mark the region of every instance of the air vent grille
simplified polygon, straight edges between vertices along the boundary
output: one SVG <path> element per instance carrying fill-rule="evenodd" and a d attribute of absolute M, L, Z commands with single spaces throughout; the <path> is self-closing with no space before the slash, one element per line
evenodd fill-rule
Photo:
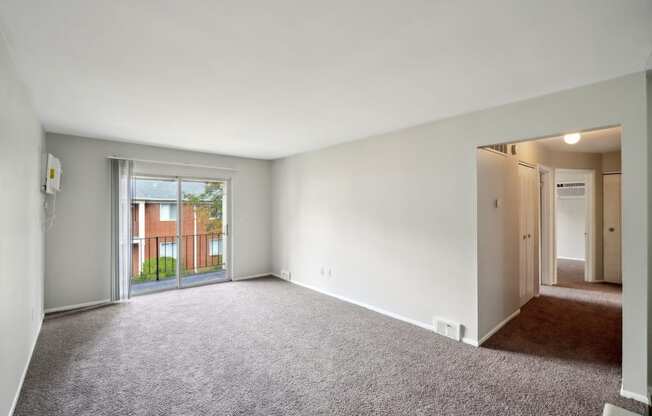
<path fill-rule="evenodd" d="M 581 182 L 568 182 L 564 183 L 557 183 L 557 194 L 560 199 L 564 199 L 583 198 L 585 195 L 585 183 Z"/>
<path fill-rule="evenodd" d="M 516 146 L 513 144 L 496 144 L 494 145 L 490 145 L 484 147 L 501 153 L 506 154 L 516 155 Z"/>

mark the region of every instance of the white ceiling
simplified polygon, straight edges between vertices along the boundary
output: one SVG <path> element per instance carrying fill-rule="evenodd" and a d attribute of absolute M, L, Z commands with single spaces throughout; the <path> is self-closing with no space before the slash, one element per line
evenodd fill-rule
<path fill-rule="evenodd" d="M 286 0 L 264 1 L 232 0 L 1 0 L 0 23 L 21 76 L 27 84 L 45 130 L 260 158 L 276 158 L 450 116 L 608 79 L 643 70 L 652 48 L 652 2 L 648 0 L 548 0 L 453 1 L 431 0 Z"/>
<path fill-rule="evenodd" d="M 596 130 L 581 133 L 581 138 L 578 143 L 571 145 L 564 143 L 563 136 L 539 140 L 537 143 L 540 143 L 550 150 L 565 152 L 605 153 L 621 150 L 621 127 L 614 127 L 612 128 Z"/>

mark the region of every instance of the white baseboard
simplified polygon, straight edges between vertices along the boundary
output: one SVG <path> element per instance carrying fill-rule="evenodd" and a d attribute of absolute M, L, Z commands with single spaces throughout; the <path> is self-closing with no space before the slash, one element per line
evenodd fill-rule
<path fill-rule="evenodd" d="M 29 356 L 20 379 L 17 390 L 14 397 L 12 404 L 9 410 L 8 416 L 12 416 L 14 413 L 24 382 L 34 351 L 36 347 L 39 336 L 41 331 L 44 315 L 41 315 L 41 319 L 40 319 L 34 340 L 30 351 Z"/>
<path fill-rule="evenodd" d="M 580 261 L 585 262 L 586 260 L 587 259 L 581 258 L 567 257 L 561 256 L 557 256 L 557 259 L 568 260 Z"/>
<path fill-rule="evenodd" d="M 107 303 L 111 303 L 111 299 L 106 299 L 104 300 L 94 301 L 77 304 L 73 305 L 69 305 L 60 307 L 46 309 L 44 312 L 46 314 L 56 312 L 61 312 L 76 309 L 87 307 L 94 306 Z"/>
<path fill-rule="evenodd" d="M 295 281 L 288 280 L 292 283 L 338 299 L 343 301 L 357 305 L 373 311 L 417 326 L 434 332 L 434 326 L 423 322 L 414 320 L 383 309 L 336 294 L 327 291 L 314 286 Z M 508 317 L 497 325 L 479 341 L 469 337 L 464 337 L 461 341 L 466 344 L 476 347 L 478 347 L 490 337 L 520 313 L 520 307 Z M 282 279 L 279 274 L 274 273 L 270 274 L 276 277 Z"/>
<path fill-rule="evenodd" d="M 260 274 L 252 275 L 239 277 L 235 277 L 231 280 L 236 281 L 252 279 L 269 276 L 272 275 L 276 276 L 275 274 L 271 273 L 262 273 Z"/>
<path fill-rule="evenodd" d="M 499 323 L 479 340 L 478 344 L 481 345 L 487 340 L 504 326 L 510 321 L 518 315 L 520 314 L 520 308 L 519 308 L 502 321 Z"/>
<path fill-rule="evenodd" d="M 359 306 L 395 319 L 403 321 L 411 324 L 434 332 L 434 328 L 433 325 L 402 316 L 398 314 L 361 302 L 336 294 L 308 284 L 290 280 L 289 282 L 297 285 L 323 294 Z"/>
<path fill-rule="evenodd" d="M 464 343 L 470 345 L 474 347 L 479 347 L 480 345 L 480 344 L 477 340 L 470 338 L 463 338 L 462 341 Z"/>
<path fill-rule="evenodd" d="M 366 303 L 355 300 L 327 291 L 317 287 L 300 282 L 291 280 L 286 280 L 289 282 L 297 285 L 320 293 L 364 308 L 381 314 L 419 327 L 430 331 L 435 332 L 435 329 L 433 325 L 409 318 L 403 316 Z M 470 338 L 463 338 L 461 342 L 477 347 L 478 345 L 477 341 Z M 282 279 L 278 274 L 272 273 L 273 276 Z"/>
<path fill-rule="evenodd" d="M 629 391 L 625 390 L 621 385 L 620 395 L 623 397 L 641 402 L 647 405 L 651 404 L 650 400 L 649 395 L 647 396 Z M 648 391 L 650 391 L 650 387 L 648 387 Z"/>

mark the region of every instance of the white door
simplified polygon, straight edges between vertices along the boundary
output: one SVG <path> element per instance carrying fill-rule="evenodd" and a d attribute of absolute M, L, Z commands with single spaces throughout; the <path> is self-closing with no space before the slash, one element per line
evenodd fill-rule
<path fill-rule="evenodd" d="M 519 293 L 522 305 L 526 303 L 534 296 L 535 258 L 535 247 L 534 247 L 536 223 L 536 212 L 537 174 L 535 169 L 523 165 L 519 165 L 519 227 L 520 231 L 519 240 Z"/>
<path fill-rule="evenodd" d="M 604 280 L 616 283 L 621 283 L 622 279 L 621 274 L 621 174 L 610 174 L 603 176 L 603 242 Z"/>

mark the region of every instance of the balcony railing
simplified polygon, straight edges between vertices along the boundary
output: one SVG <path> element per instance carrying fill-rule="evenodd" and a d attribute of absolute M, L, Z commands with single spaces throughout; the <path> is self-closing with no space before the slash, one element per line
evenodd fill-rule
<path fill-rule="evenodd" d="M 176 277 L 177 262 L 179 262 L 180 274 L 184 276 L 213 272 L 224 268 L 225 240 L 223 233 L 204 233 L 198 234 L 183 235 L 178 238 L 174 236 L 163 236 L 137 237 L 133 238 L 132 255 L 132 280 L 136 283 L 169 279 Z"/>

